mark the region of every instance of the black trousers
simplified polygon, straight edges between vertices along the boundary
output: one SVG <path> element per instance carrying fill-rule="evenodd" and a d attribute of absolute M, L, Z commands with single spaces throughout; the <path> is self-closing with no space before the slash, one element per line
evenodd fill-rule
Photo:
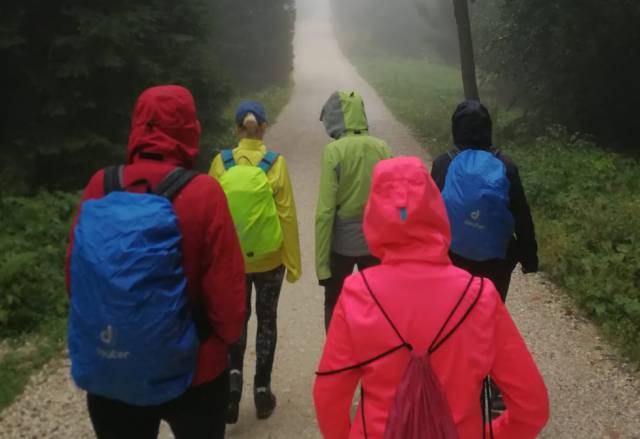
<path fill-rule="evenodd" d="M 325 330 L 328 331 L 332 315 L 340 295 L 345 279 L 352 274 L 355 267 L 360 271 L 372 266 L 379 265 L 380 260 L 370 255 L 354 257 L 346 256 L 332 252 L 330 259 L 330 266 L 332 277 L 327 281 L 322 283 L 325 289 Z"/>
<path fill-rule="evenodd" d="M 470 260 L 459 256 L 450 252 L 451 261 L 454 265 L 467 271 L 473 275 L 479 277 L 484 277 L 491 280 L 501 296 L 503 302 L 505 303 L 509 288 L 512 274 L 515 267 L 516 263 L 508 260 L 496 259 L 482 262 Z"/>
<path fill-rule="evenodd" d="M 256 337 L 256 368 L 254 383 L 256 387 L 266 387 L 270 385 L 278 335 L 277 326 L 277 309 L 285 271 L 284 265 L 271 271 L 247 274 L 246 279 L 246 312 L 245 329 L 240 341 L 229 348 L 230 364 L 231 369 L 242 371 L 247 343 L 247 327 L 251 314 L 251 300 L 253 287 L 255 284 L 256 296 L 257 332 Z"/>
<path fill-rule="evenodd" d="M 91 394 L 87 395 L 88 409 L 95 433 L 98 439 L 157 439 L 161 420 L 166 421 L 170 426 L 176 439 L 223 439 L 225 435 L 226 419 L 226 413 L 229 401 L 229 384 L 228 371 L 225 371 L 221 376 L 212 381 L 190 389 L 178 398 L 162 405 L 146 407 L 139 407 Z"/>

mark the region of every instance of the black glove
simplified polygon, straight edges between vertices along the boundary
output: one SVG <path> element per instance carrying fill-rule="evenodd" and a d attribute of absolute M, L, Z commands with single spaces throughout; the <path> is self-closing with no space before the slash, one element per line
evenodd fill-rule
<path fill-rule="evenodd" d="M 333 282 L 333 278 L 326 278 L 328 279 L 323 279 L 318 281 L 319 285 L 326 288 L 332 284 Z"/>

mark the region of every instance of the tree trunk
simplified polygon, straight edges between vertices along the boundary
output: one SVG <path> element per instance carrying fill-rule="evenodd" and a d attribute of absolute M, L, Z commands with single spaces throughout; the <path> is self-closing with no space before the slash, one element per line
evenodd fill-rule
<path fill-rule="evenodd" d="M 470 99 L 479 100 L 479 95 L 476 77 L 474 54 L 468 0 L 453 0 L 459 38 L 461 61 L 462 78 L 464 87 L 465 98 Z"/>

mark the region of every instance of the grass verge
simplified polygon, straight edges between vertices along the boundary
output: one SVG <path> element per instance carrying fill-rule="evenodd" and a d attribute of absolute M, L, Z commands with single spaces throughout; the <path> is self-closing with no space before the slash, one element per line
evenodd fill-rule
<path fill-rule="evenodd" d="M 498 102 L 484 99 L 493 114 L 496 145 L 515 159 L 519 166 L 532 209 L 537 230 L 542 268 L 556 284 L 560 285 L 636 366 L 640 367 L 640 180 L 637 173 L 638 161 L 607 150 L 582 136 L 569 133 L 561 127 L 550 127 L 538 136 L 525 136 L 520 129 L 522 112 L 505 110 Z M 450 148 L 450 115 L 463 97 L 458 70 L 435 62 L 372 54 L 351 58 L 360 72 L 382 96 L 392 112 L 410 128 L 434 156 Z"/>

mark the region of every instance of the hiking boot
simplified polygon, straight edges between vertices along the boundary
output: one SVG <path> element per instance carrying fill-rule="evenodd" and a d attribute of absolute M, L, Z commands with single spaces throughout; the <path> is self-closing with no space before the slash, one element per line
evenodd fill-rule
<path fill-rule="evenodd" d="M 242 373 L 238 370 L 232 370 L 230 373 L 230 387 L 229 403 L 226 420 L 226 424 L 233 424 L 237 423 L 239 415 L 239 406 L 241 398 L 242 392 L 242 384 L 243 386 Z"/>
<path fill-rule="evenodd" d="M 276 406 L 276 398 L 269 387 L 256 387 L 254 391 L 254 400 L 256 408 L 256 414 L 257 418 L 262 420 L 269 418 L 272 414 Z"/>

